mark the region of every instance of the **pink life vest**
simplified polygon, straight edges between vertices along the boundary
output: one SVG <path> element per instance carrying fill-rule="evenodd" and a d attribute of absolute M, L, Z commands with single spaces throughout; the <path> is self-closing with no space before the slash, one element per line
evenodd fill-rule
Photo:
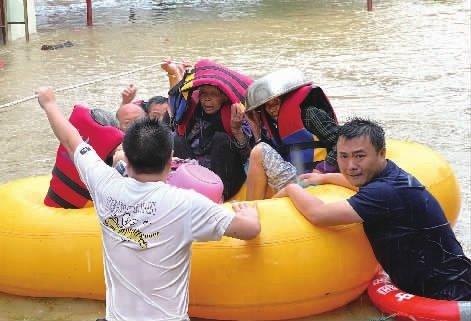
<path fill-rule="evenodd" d="M 188 108 L 184 114 L 182 120 L 176 127 L 177 134 L 180 136 L 184 136 L 188 128 L 188 126 L 192 119 L 198 105 L 199 101 L 199 91 L 197 90 L 192 93 Z M 227 104 L 221 107 L 220 112 L 222 124 L 225 131 L 228 135 L 233 136 L 230 124 L 231 118 L 231 106 Z"/>
<path fill-rule="evenodd" d="M 65 147 L 61 144 L 57 151 L 55 164 L 52 173 L 49 190 L 44 200 L 44 204 L 51 207 L 68 208 L 83 208 L 91 198 L 87 188 L 81 180 L 73 162 L 70 158 Z M 110 126 L 104 126 L 96 122 L 92 117 L 91 110 L 86 107 L 79 105 L 75 105 L 69 120 L 74 127 L 78 130 L 84 141 L 91 145 L 101 159 L 106 159 L 121 143 L 123 139 L 124 133 L 117 128 Z"/>
<path fill-rule="evenodd" d="M 180 91 L 191 93 L 191 97 L 187 97 L 187 105 L 181 120 L 177 119 L 177 131 L 178 135 L 182 136 L 186 133 L 189 124 L 199 103 L 199 96 L 198 87 L 205 85 L 210 85 L 218 88 L 229 98 L 230 103 L 222 106 L 220 111 L 221 115 L 222 124 L 226 133 L 233 137 L 230 125 L 231 109 L 231 104 L 235 103 L 239 103 L 245 100 L 245 94 L 248 87 L 252 82 L 252 79 L 246 76 L 224 66 L 217 64 L 212 61 L 207 59 L 199 60 L 195 65 L 194 70 L 186 76 Z M 180 114 L 176 110 L 176 115 Z"/>

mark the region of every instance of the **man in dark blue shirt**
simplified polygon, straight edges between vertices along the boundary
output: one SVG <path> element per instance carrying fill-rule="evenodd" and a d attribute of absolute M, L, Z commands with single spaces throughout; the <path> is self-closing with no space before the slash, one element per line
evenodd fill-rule
<path fill-rule="evenodd" d="M 345 201 L 326 204 L 295 184 L 289 185 L 275 196 L 289 196 L 298 210 L 313 224 L 324 226 L 363 222 L 365 232 L 371 244 L 377 259 L 396 285 L 402 290 L 417 295 L 437 299 L 471 301 L 471 262 L 464 254 L 438 202 L 417 179 L 385 158 L 386 149 L 383 129 L 374 122 L 356 118 L 343 125 L 340 129 L 337 144 L 337 160 L 341 174 L 328 174 L 323 178 L 318 174 L 306 174 L 301 177 L 309 183 L 336 183 L 344 186 L 348 183 L 358 188 L 358 193 Z"/>

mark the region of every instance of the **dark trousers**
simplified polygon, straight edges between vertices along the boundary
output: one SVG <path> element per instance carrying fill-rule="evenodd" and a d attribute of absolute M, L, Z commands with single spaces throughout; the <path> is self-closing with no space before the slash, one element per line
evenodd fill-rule
<path fill-rule="evenodd" d="M 236 147 L 227 133 L 217 132 L 214 135 L 206 156 L 208 156 L 210 160 L 210 164 L 209 168 L 220 177 L 224 185 L 223 196 L 226 201 L 235 195 L 239 191 L 246 179 L 246 175 L 244 169 L 244 163 Z M 187 158 L 196 159 L 197 157 L 193 152 L 187 140 L 183 137 L 176 135 L 174 139 L 174 156 L 185 159 Z"/>

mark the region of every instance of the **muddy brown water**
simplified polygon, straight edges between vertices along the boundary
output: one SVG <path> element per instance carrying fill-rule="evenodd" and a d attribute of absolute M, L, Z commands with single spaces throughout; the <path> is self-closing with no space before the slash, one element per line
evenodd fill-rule
<path fill-rule="evenodd" d="M 471 144 L 470 1 L 418 1 L 395 0 L 374 1 L 374 12 L 366 12 L 364 0 L 342 1 L 124 1 L 110 0 L 94 1 L 94 28 L 85 27 L 85 2 L 36 0 L 38 31 L 28 44 L 20 39 L 0 48 L 0 105 L 28 96 L 40 85 L 50 85 L 60 88 L 154 64 L 167 56 L 192 61 L 207 57 L 244 72 L 256 78 L 280 67 L 297 66 L 322 87 L 330 98 L 341 122 L 354 115 L 376 119 L 384 125 L 388 137 L 419 142 L 439 151 L 450 163 L 458 178 L 462 192 L 462 209 L 455 231 L 467 254 L 471 256 L 471 189 Z M 0 183 L 27 176 L 48 174 L 52 166 L 57 143 L 38 104 L 33 100 L 0 110 Z M 104 315 L 104 302 L 76 299 L 28 298 L 0 293 L 0 320 L 93 320 Z M 79 102 L 114 111 L 120 100 L 120 91 L 131 82 L 139 87 L 138 96 L 146 98 L 167 92 L 167 80 L 164 73 L 155 68 L 133 74 L 104 81 L 58 94 L 58 102 L 68 114 L 73 104 Z M 301 320 L 365 320 L 381 316 L 365 295 L 340 310 Z M 43 44 L 58 44 L 70 40 L 75 46 L 47 51 L 39 50 Z"/>

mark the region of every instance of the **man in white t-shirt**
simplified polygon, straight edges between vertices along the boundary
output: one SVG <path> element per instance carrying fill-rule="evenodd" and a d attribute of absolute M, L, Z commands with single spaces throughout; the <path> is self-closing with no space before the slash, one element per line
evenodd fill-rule
<path fill-rule="evenodd" d="M 241 239 L 253 239 L 260 233 L 260 224 L 256 208 L 244 203 L 234 204 L 234 213 L 214 203 L 193 191 L 178 189 L 164 183 L 169 172 L 172 153 L 172 140 L 170 130 L 159 122 L 145 118 L 136 122 L 127 130 L 123 143 L 123 149 L 128 161 L 127 169 L 129 177 L 123 177 L 114 169 L 106 165 L 97 155 L 91 146 L 84 142 L 75 128 L 66 120 L 57 106 L 54 91 L 46 86 L 37 90 L 39 103 L 46 113 L 54 133 L 73 159 L 82 179 L 90 191 L 102 229 L 106 288 L 106 320 L 111 321 L 153 321 L 157 320 L 174 321 L 187 320 L 190 260 L 192 242 L 218 240 L 224 235 Z"/>

